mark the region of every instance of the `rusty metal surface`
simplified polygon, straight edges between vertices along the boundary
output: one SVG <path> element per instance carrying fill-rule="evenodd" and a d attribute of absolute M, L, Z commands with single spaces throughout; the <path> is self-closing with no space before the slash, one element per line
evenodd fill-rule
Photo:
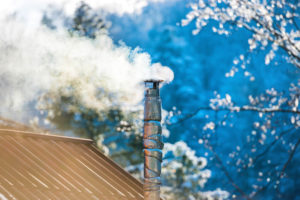
<path fill-rule="evenodd" d="M 162 138 L 162 131 L 160 122 L 161 120 L 161 102 L 159 94 L 159 83 L 160 81 L 150 80 L 146 82 L 145 104 L 144 111 L 144 133 L 143 137 L 144 155 L 144 194 L 145 200 L 160 200 L 160 187 L 161 183 L 160 176 L 161 172 L 162 152 L 163 145 Z"/>
<path fill-rule="evenodd" d="M 83 139 L 77 139 L 59 136 L 37 134 L 19 130 L 12 130 L 0 125 L 0 198 L 23 200 L 47 199 L 60 200 L 80 200 L 91 199 L 108 200 L 143 199 L 143 185 L 111 160 L 105 156 L 93 145 L 91 140 Z"/>

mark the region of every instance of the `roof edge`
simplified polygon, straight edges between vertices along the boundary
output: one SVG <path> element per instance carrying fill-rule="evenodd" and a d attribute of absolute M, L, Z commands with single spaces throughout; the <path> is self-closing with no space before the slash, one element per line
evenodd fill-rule
<path fill-rule="evenodd" d="M 51 134 L 44 132 L 45 134 L 30 132 L 32 131 L 27 131 L 17 130 L 10 128 L 5 129 L 1 128 L 0 129 L 0 134 L 9 135 L 18 135 L 22 137 L 30 137 L 43 139 L 50 140 L 63 141 L 70 142 L 89 143 L 89 144 L 94 142 L 92 141 L 94 140 L 82 138 L 78 138 L 65 136 Z"/>
<path fill-rule="evenodd" d="M 136 178 L 123 168 L 120 165 L 110 158 L 104 155 L 95 145 L 96 144 L 92 144 L 91 146 L 93 151 L 100 156 L 105 160 L 111 165 L 115 167 L 115 169 L 117 169 L 123 172 L 123 175 L 127 177 L 128 179 L 132 180 L 137 187 L 137 188 L 141 187 L 142 189 L 138 192 L 141 192 L 143 195 L 144 190 L 143 189 L 144 183 L 138 179 Z M 165 198 L 161 197 L 160 196 L 160 200 L 165 200 Z"/>

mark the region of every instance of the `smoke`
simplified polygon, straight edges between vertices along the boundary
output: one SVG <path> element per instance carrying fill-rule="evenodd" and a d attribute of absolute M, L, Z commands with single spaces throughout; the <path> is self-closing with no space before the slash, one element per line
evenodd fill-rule
<path fill-rule="evenodd" d="M 0 19 L 0 89 L 1 93 L 0 98 L 0 116 L 11 118 L 16 120 L 25 121 L 31 118 L 34 113 L 36 113 L 35 106 L 41 96 L 46 92 L 58 90 L 64 86 L 73 83 L 77 88 L 77 94 L 85 105 L 90 108 L 100 110 L 116 104 L 122 106 L 122 109 L 132 109 L 142 101 L 144 89 L 142 82 L 146 79 L 162 79 L 169 83 L 173 78 L 173 72 L 167 67 L 162 66 L 157 63 L 152 65 L 150 56 L 146 53 L 137 48 L 132 49 L 123 44 L 119 45 L 115 45 L 110 37 L 104 34 L 98 36 L 93 40 L 82 37 L 72 36 L 62 27 L 55 30 L 51 30 L 40 23 L 44 12 L 47 8 L 45 1 L 40 1 L 17 1 L 12 4 L 9 0 L 1 9 L 4 14 Z M 115 11 L 111 10 L 108 2 L 113 2 L 123 4 L 121 0 L 119 1 L 91 1 L 91 6 L 98 6 L 111 12 L 118 12 L 118 14 L 137 12 L 141 9 L 141 4 L 130 9 L 123 7 Z M 107 99 L 98 99 L 97 94 L 98 88 L 104 88 L 116 95 Z M 52 4 L 60 4 L 61 7 L 68 7 L 68 1 L 51 1 Z M 128 7 L 138 0 L 128 2 Z"/>
<path fill-rule="evenodd" d="M 144 8 L 150 3 L 155 2 L 162 2 L 166 0 L 125 0 L 127 1 L 121 0 L 14 0 L 12 1 L 7 1 L 1 2 L 0 10 L 2 14 L 2 17 L 8 14 L 17 13 L 20 17 L 28 19 L 34 19 L 38 21 L 39 18 L 42 17 L 42 13 L 39 11 L 43 11 L 47 10 L 50 5 L 56 7 L 61 8 L 65 14 L 69 16 L 73 15 L 76 9 L 81 2 L 85 2 L 87 4 L 92 8 L 101 10 L 105 13 L 115 14 L 119 15 L 130 14 L 140 14 Z"/>

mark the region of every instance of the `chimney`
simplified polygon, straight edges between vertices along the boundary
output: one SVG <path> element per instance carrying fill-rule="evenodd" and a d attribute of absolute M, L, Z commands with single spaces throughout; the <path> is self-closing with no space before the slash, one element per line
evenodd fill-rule
<path fill-rule="evenodd" d="M 159 83 L 163 81 L 159 80 L 145 80 L 146 90 L 145 96 L 144 119 L 144 133 L 143 137 L 144 157 L 144 200 L 160 200 L 160 189 L 161 181 L 160 176 L 161 172 L 162 152 L 163 144 L 162 140 L 161 115 L 161 100 L 159 94 Z"/>

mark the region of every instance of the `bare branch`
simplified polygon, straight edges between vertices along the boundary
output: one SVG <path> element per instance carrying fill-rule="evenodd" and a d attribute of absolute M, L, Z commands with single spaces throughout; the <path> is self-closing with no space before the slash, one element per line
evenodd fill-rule
<path fill-rule="evenodd" d="M 284 172 L 286 169 L 288 165 L 291 161 L 296 151 L 296 150 L 300 143 L 300 137 L 297 142 L 294 147 L 293 147 L 291 152 L 290 152 L 288 160 L 287 160 L 282 169 L 280 174 L 280 178 L 282 178 L 284 176 Z"/>
<path fill-rule="evenodd" d="M 297 142 L 294 147 L 293 147 L 288 159 L 284 165 L 281 171 L 280 175 L 277 179 L 277 181 L 280 177 L 281 179 L 284 175 L 284 172 L 286 169 L 288 165 L 291 161 L 293 157 L 296 150 L 300 143 L 300 137 Z M 274 181 L 269 181 L 268 183 L 261 187 L 254 193 L 251 196 L 251 198 L 255 198 L 258 194 L 268 188 L 270 184 L 272 184 L 276 179 L 274 179 L 272 180 Z M 291 129 L 287 130 L 281 133 L 281 137 L 282 136 L 290 130 Z M 272 145 L 274 144 L 273 142 Z"/>
<path fill-rule="evenodd" d="M 219 164 L 221 169 L 224 173 L 227 178 L 232 186 L 245 198 L 248 200 L 251 200 L 251 198 L 236 184 L 230 175 L 228 171 L 224 165 L 221 159 L 218 155 L 214 150 L 211 145 L 210 146 L 207 142 L 206 144 L 207 148 L 214 154 L 214 156 Z"/>
<path fill-rule="evenodd" d="M 240 106 L 230 107 L 224 107 L 215 109 L 210 107 L 201 107 L 197 108 L 194 112 L 187 114 L 183 117 L 174 123 L 170 123 L 167 125 L 173 125 L 181 123 L 193 117 L 199 113 L 197 112 L 204 111 L 222 111 L 239 112 L 243 112 L 241 111 L 248 112 L 269 113 L 285 113 L 300 114 L 300 110 L 296 110 L 279 108 L 262 108 L 251 106 L 245 105 L 245 106 L 238 107 Z"/>
<path fill-rule="evenodd" d="M 254 163 L 261 157 L 267 153 L 271 148 L 271 147 L 275 145 L 280 138 L 281 138 L 286 134 L 291 131 L 295 129 L 294 127 L 291 128 L 281 132 L 278 137 L 277 139 L 273 140 L 273 142 L 271 142 L 265 150 L 259 154 L 253 159 L 253 163 Z"/>
<path fill-rule="evenodd" d="M 283 167 L 278 178 L 276 179 L 278 180 L 284 177 L 284 173 L 287 168 L 288 165 L 291 161 L 296 151 L 296 150 L 300 143 L 300 137 L 297 141 L 297 142 L 293 148 L 292 147 L 292 151 L 291 151 L 287 160 L 283 166 Z M 276 189 L 279 195 L 281 195 L 279 191 L 279 187 L 276 188 L 278 189 Z"/>

